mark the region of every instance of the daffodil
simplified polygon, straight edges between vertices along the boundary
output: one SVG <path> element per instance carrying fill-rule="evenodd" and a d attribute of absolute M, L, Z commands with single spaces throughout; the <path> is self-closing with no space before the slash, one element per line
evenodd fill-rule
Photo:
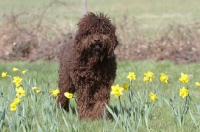
<path fill-rule="evenodd" d="M 2 72 L 1 77 L 2 75 L 2 79 L 3 78 L 7 76 L 7 72 Z"/>
<path fill-rule="evenodd" d="M 149 95 L 150 96 L 150 100 L 153 102 L 157 99 L 158 99 L 157 95 L 151 92 Z"/>
<path fill-rule="evenodd" d="M 188 83 L 189 79 L 189 78 L 188 74 L 181 73 L 181 77 L 179 79 L 180 82 L 184 84 Z"/>
<path fill-rule="evenodd" d="M 66 98 L 71 99 L 73 96 L 73 94 L 68 92 L 65 92 L 64 95 Z"/>
<path fill-rule="evenodd" d="M 18 98 L 22 98 L 20 97 L 25 96 L 25 91 L 21 86 L 15 89 L 16 93 L 16 95 Z"/>
<path fill-rule="evenodd" d="M 180 90 L 180 95 L 182 98 L 186 98 L 184 97 L 188 96 L 189 92 L 189 90 L 184 87 L 181 89 Z"/>
<path fill-rule="evenodd" d="M 136 79 L 136 76 L 134 72 L 129 72 L 128 76 L 127 77 L 129 80 L 130 78 L 130 82 L 131 81 Z"/>
<path fill-rule="evenodd" d="M 16 111 L 17 107 L 18 106 L 14 103 L 10 104 L 10 110 L 12 111 Z"/>
<path fill-rule="evenodd" d="M 124 83 L 123 86 L 124 90 L 128 90 L 128 89 L 130 85 L 128 83 Z"/>
<path fill-rule="evenodd" d="M 149 81 L 152 82 L 152 79 L 155 78 L 153 73 L 149 71 L 145 73 L 144 72 L 144 76 L 143 81 L 145 82 Z"/>
<path fill-rule="evenodd" d="M 32 87 L 32 91 L 33 89 L 37 94 L 41 92 L 41 90 L 36 87 Z"/>
<path fill-rule="evenodd" d="M 38 89 L 35 91 L 37 94 L 41 92 L 41 91 L 42 90 Z"/>
<path fill-rule="evenodd" d="M 15 83 L 16 87 L 20 87 L 21 85 L 21 83 Z"/>
<path fill-rule="evenodd" d="M 160 81 L 164 83 L 168 83 L 168 79 L 169 79 L 167 75 L 163 73 L 161 73 L 160 76 Z"/>
<path fill-rule="evenodd" d="M 20 71 L 18 68 L 14 67 L 13 70 L 13 72 Z"/>
<path fill-rule="evenodd" d="M 32 87 L 32 90 L 37 90 L 39 88 L 35 87 Z"/>
<path fill-rule="evenodd" d="M 115 86 L 110 87 L 112 88 L 111 94 L 112 94 L 116 95 L 114 96 L 118 98 L 120 96 L 124 94 L 122 93 L 123 89 L 122 86 L 121 88 L 118 84 Z"/>
<path fill-rule="evenodd" d="M 21 100 L 20 98 L 15 98 L 13 102 L 13 103 L 17 105 L 18 104 L 22 101 Z"/>
<path fill-rule="evenodd" d="M 53 94 L 50 94 L 54 97 L 55 97 L 60 93 L 59 89 L 54 89 L 56 90 L 51 90 L 49 91 Z"/>
<path fill-rule="evenodd" d="M 21 82 L 23 79 L 19 77 L 14 77 L 13 82 L 14 84 L 15 82 L 16 86 L 20 86 L 21 84 Z"/>
<path fill-rule="evenodd" d="M 200 87 L 200 83 L 198 82 L 195 83 L 197 87 Z"/>
<path fill-rule="evenodd" d="M 144 77 L 143 80 L 145 83 L 150 80 L 149 79 L 148 77 Z"/>
<path fill-rule="evenodd" d="M 22 74 L 24 74 L 29 70 L 24 70 L 23 69 Z"/>

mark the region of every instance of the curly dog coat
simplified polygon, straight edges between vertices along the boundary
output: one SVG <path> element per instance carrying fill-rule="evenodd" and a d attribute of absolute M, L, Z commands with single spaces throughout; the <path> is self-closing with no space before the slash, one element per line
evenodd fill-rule
<path fill-rule="evenodd" d="M 68 110 L 69 104 L 69 99 L 63 96 L 65 92 L 76 93 L 77 101 L 78 112 L 80 118 L 100 118 L 103 116 L 103 112 L 105 105 L 109 103 L 110 97 L 111 86 L 113 83 L 116 76 L 116 68 L 117 70 L 116 58 L 114 54 L 114 50 L 118 43 L 115 33 L 116 28 L 106 16 L 102 13 L 96 14 L 92 13 L 88 13 L 79 21 L 78 26 L 78 30 L 76 35 L 74 39 L 69 43 L 65 44 L 60 54 L 60 60 L 59 77 L 58 84 L 60 89 L 60 93 L 58 98 L 58 102 L 64 109 Z"/>

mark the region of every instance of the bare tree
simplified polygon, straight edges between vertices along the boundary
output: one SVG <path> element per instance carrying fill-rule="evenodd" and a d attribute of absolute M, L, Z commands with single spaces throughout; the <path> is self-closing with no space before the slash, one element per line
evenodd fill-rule
<path fill-rule="evenodd" d="M 82 0 L 82 13 L 84 16 L 87 12 L 87 0 Z"/>

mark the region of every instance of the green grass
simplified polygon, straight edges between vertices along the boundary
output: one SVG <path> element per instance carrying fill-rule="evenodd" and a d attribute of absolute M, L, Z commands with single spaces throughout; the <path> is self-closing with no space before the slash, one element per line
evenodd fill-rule
<path fill-rule="evenodd" d="M 31 123 L 32 114 L 37 117 L 39 122 L 37 123 L 40 125 L 41 129 L 45 131 L 45 120 L 49 121 L 47 124 L 46 127 L 53 127 L 51 123 L 49 124 L 50 118 L 58 124 L 55 126 L 59 127 L 59 131 L 69 131 L 65 125 L 62 117 L 63 115 L 67 122 L 70 122 L 77 127 L 79 126 L 79 131 L 83 132 L 102 131 L 106 131 L 106 127 L 103 120 L 96 120 L 92 121 L 88 120 L 84 120 L 76 122 L 76 114 L 73 114 L 71 118 L 69 114 L 65 114 L 60 110 L 56 109 L 55 104 L 55 100 L 49 97 L 48 90 L 57 88 L 58 72 L 58 63 L 54 62 L 43 62 L 39 61 L 34 63 L 22 62 L 18 62 L 0 63 L 0 73 L 4 72 L 8 72 L 9 75 L 20 75 L 20 74 L 12 72 L 12 68 L 16 67 L 23 70 L 28 68 L 28 72 L 24 76 L 24 80 L 30 80 L 30 82 L 25 83 L 24 87 L 28 94 L 25 98 L 23 102 L 24 106 L 19 109 L 19 112 L 22 112 L 23 108 L 28 111 L 21 115 L 25 116 L 27 121 Z M 175 65 L 167 61 L 159 62 L 150 61 L 138 62 L 122 61 L 124 62 L 118 62 L 117 76 L 114 85 L 118 83 L 121 87 L 124 82 L 130 82 L 127 78 L 128 72 L 134 71 L 136 75 L 136 80 L 133 81 L 133 90 L 143 95 L 144 87 L 147 87 L 148 91 L 153 91 L 154 87 L 150 83 L 144 84 L 143 80 L 143 76 L 145 72 L 150 71 L 154 73 L 155 77 L 153 80 L 154 83 L 166 98 L 172 98 L 173 93 L 177 92 L 176 90 L 180 88 L 179 80 L 181 72 L 190 74 L 194 77 L 189 80 L 187 86 L 189 89 L 189 93 L 195 103 L 199 104 L 200 103 L 199 99 L 200 89 L 195 86 L 195 82 L 200 80 L 199 68 L 200 64 Z M 149 121 L 150 127 L 152 130 L 165 132 L 172 131 L 198 131 L 195 127 L 188 113 L 186 119 L 186 123 L 183 128 L 178 127 L 175 123 L 173 116 L 168 106 L 163 102 L 161 97 L 159 96 L 157 105 L 151 114 Z M 14 94 L 9 78 L 0 78 L 0 87 L 3 91 L 5 98 L 6 96 L 10 102 L 14 98 Z M 170 76 L 168 84 L 162 84 L 159 80 L 159 78 L 161 71 Z M 40 95 L 38 94 L 34 94 L 30 87 L 35 85 L 33 80 L 36 80 L 38 86 L 44 93 Z M 14 117 L 14 112 L 10 112 L 9 107 L 10 106 L 6 107 L 5 106 L 7 119 Z M 111 96 L 110 106 L 115 107 L 118 103 L 117 99 L 112 95 Z M 128 95 L 127 91 L 124 91 L 121 99 L 127 102 L 128 100 Z M 111 129 L 111 131 L 114 126 L 115 122 L 107 119 L 107 123 Z M 8 124 L 4 123 L 3 131 L 10 131 Z M 147 130 L 144 124 L 140 127 L 139 131 L 146 132 Z M 36 120 L 33 120 L 32 126 L 36 125 L 35 126 L 34 131 L 38 131 Z M 73 110 L 76 106 L 74 99 L 72 99 L 72 104 Z M 123 131 L 118 126 L 116 131 Z M 49 113 L 52 108 L 53 112 L 53 116 Z M 50 86 L 48 84 L 49 80 L 51 80 Z M 0 98 L 0 102 L 3 101 L 1 96 Z M 36 99 L 36 103 L 31 102 Z M 43 115 L 48 119 L 44 119 L 42 115 Z M 2 106 L 0 106 L 0 111 L 2 110 Z M 6 105 L 6 101 L 2 104 Z M 33 109 L 36 113 L 34 115 Z M 31 103 L 34 108 L 32 108 Z"/>
<path fill-rule="evenodd" d="M 19 67 L 21 69 L 27 69 L 29 70 L 27 71 L 31 73 L 29 75 L 28 73 L 26 77 L 32 80 L 34 79 L 35 80 L 39 83 L 37 84 L 45 83 L 49 80 L 51 80 L 52 84 L 52 87 L 57 87 L 58 73 L 58 64 L 56 63 L 51 63 L 39 61 L 34 63 L 22 62 L 15 62 L 9 63 L 11 62 L 5 62 L 0 64 L 0 72 L 6 71 L 9 73 L 7 74 L 12 73 L 12 68 L 15 67 Z M 7 84 L 10 80 L 4 79 L 3 81 L 1 78 L 0 85 L 1 86 L 6 86 Z M 49 68 L 44 68 L 44 67 L 48 67 Z M 20 75 L 19 73 L 18 75 Z"/>
<path fill-rule="evenodd" d="M 194 0 L 170 0 L 166 1 L 162 0 L 141 0 L 143 1 L 135 0 L 122 0 L 124 1 L 118 0 L 87 0 L 88 11 L 95 12 L 103 12 L 109 16 L 114 20 L 117 25 L 117 29 L 119 29 L 121 24 L 124 24 L 124 26 L 128 26 L 130 30 L 134 30 L 132 28 L 134 23 L 133 22 L 134 18 L 138 22 L 140 31 L 145 35 L 154 35 L 158 30 L 162 30 L 169 24 L 178 23 L 189 24 L 200 21 L 200 1 Z M 77 23 L 81 16 L 81 0 L 60 0 L 66 3 L 66 6 L 59 4 L 55 4 L 50 7 L 47 11 L 45 15 L 46 21 L 51 21 L 55 26 L 55 23 L 59 25 L 67 25 L 73 29 L 75 29 Z M 19 1 L 11 0 L 4 1 L 0 1 L 0 13 L 8 13 L 12 11 L 14 12 L 27 11 L 34 14 L 39 14 L 44 11 L 45 7 L 53 0 L 17 0 Z M 128 25 L 124 23 L 124 17 L 127 17 Z M 26 16 L 27 18 L 31 16 Z"/>

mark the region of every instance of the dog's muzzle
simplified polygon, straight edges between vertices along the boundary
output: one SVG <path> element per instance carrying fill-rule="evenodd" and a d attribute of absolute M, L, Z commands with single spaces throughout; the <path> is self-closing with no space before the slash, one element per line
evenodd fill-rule
<path fill-rule="evenodd" d="M 89 48 L 91 52 L 99 54 L 100 53 L 103 51 L 103 47 L 101 43 L 94 43 L 89 45 L 91 46 Z"/>

